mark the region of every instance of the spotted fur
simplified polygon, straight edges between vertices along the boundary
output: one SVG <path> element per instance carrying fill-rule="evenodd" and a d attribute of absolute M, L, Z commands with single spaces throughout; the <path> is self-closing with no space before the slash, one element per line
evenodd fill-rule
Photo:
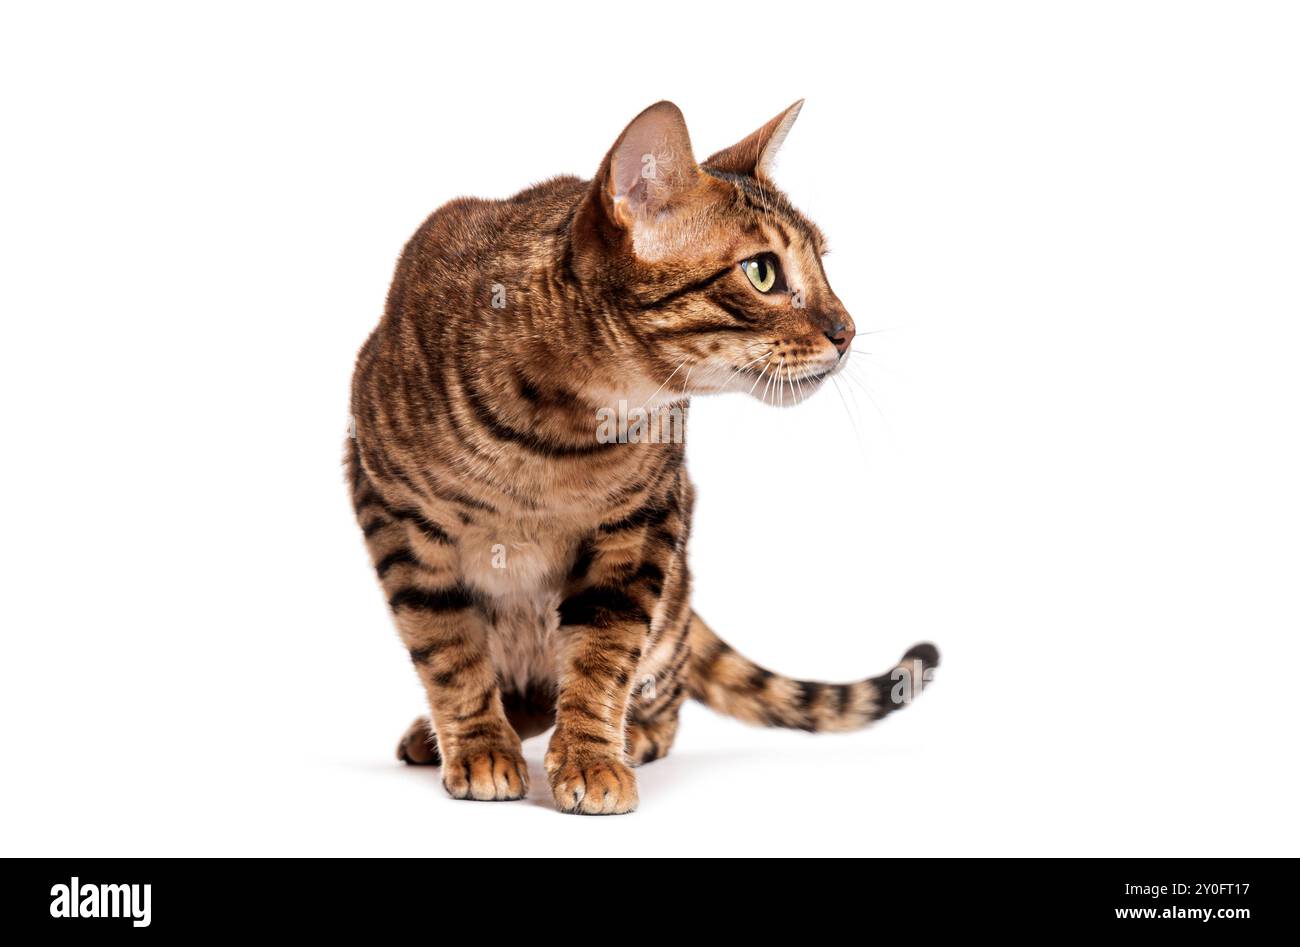
<path fill-rule="evenodd" d="M 520 740 L 555 726 L 544 763 L 558 808 L 583 813 L 626 813 L 638 804 L 633 767 L 664 756 L 675 739 L 679 709 L 688 695 L 749 722 L 810 730 L 854 730 L 902 705 L 896 683 L 911 671 L 917 684 L 939 657 L 929 644 L 909 650 L 898 672 L 845 685 L 795 681 L 759 668 L 723 643 L 692 610 L 686 551 L 695 492 L 685 469 L 682 437 L 690 395 L 744 390 L 771 404 L 794 403 L 810 394 L 843 363 L 854 325 L 825 279 L 823 236 L 770 181 L 771 159 L 798 112 L 798 103 L 738 144 L 697 165 L 681 113 L 661 102 L 638 116 L 617 140 L 592 181 L 558 177 L 503 200 L 458 199 L 437 210 L 408 242 L 396 269 L 383 318 L 358 355 L 352 393 L 353 432 L 345 459 L 354 508 L 398 630 L 427 693 L 431 716 L 416 721 L 400 742 L 399 756 L 411 763 L 440 763 L 445 788 L 457 798 L 515 799 L 529 791 Z M 779 259 L 782 288 L 761 294 L 738 264 L 761 253 Z M 608 419 L 640 409 L 643 423 L 619 434 Z"/>

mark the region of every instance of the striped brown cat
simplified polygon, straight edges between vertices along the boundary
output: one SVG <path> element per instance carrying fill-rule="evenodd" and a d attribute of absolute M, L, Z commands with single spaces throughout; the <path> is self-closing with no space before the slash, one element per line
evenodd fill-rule
<path fill-rule="evenodd" d="M 771 182 L 772 161 L 802 106 L 798 102 L 742 141 L 697 165 L 681 111 L 662 101 L 638 115 L 617 139 L 592 181 L 560 176 L 504 200 L 456 199 L 431 214 L 404 248 L 380 323 L 359 353 L 352 388 L 353 429 L 346 460 L 355 510 L 400 636 L 426 689 L 431 714 L 410 726 L 397 751 L 406 762 L 441 764 L 445 789 L 457 799 L 518 799 L 529 791 L 521 740 L 555 726 L 544 760 L 550 788 L 560 810 L 590 814 L 628 812 L 638 804 L 634 767 L 665 756 L 675 739 L 680 706 L 688 696 L 750 723 L 818 731 L 855 730 L 904 705 L 939 658 L 932 644 L 916 645 L 890 673 L 852 683 L 796 681 L 756 666 L 722 641 L 691 609 L 687 548 L 694 494 L 685 466 L 682 438 L 689 396 L 744 391 L 770 404 L 793 404 L 809 396 L 843 364 L 856 330 L 822 268 L 824 237 Z"/>

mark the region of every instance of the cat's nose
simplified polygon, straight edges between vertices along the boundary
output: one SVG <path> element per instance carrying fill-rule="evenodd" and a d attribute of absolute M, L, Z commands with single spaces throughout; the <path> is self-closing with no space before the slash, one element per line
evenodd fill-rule
<path fill-rule="evenodd" d="M 855 329 L 850 325 L 840 322 L 836 322 L 824 333 L 842 356 L 847 351 L 855 335 Z"/>

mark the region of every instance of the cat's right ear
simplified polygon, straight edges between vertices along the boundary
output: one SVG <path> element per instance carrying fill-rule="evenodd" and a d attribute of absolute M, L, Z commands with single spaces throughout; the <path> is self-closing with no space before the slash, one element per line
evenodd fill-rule
<path fill-rule="evenodd" d="M 770 179 L 775 157 L 803 107 L 804 100 L 800 99 L 759 129 L 738 143 L 709 157 L 705 163 L 708 167 L 718 170 L 757 178 L 763 180 Z"/>
<path fill-rule="evenodd" d="M 609 153 L 602 168 L 600 186 L 615 223 L 630 230 L 639 221 L 649 221 L 691 192 L 698 183 L 701 172 L 695 160 L 684 116 L 675 104 L 662 100 L 643 111 L 624 130 Z"/>

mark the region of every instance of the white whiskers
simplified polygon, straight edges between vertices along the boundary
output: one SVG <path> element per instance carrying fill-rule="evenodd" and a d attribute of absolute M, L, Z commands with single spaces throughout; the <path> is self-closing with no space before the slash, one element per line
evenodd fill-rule
<path fill-rule="evenodd" d="M 654 393 L 642 402 L 640 407 L 644 410 L 650 401 L 652 401 L 659 393 L 686 363 L 690 358 L 684 358 L 664 381 Z"/>
<path fill-rule="evenodd" d="M 754 383 L 747 394 L 752 395 L 758 384 L 763 378 L 770 366 L 770 361 L 773 356 L 770 353 L 767 357 L 768 361 L 764 366 L 762 370 L 756 378 Z"/>
<path fill-rule="evenodd" d="M 731 372 L 720 386 L 720 390 L 725 390 L 727 385 L 734 377 L 742 372 L 761 359 L 771 357 L 771 351 L 769 350 L 748 362 Z"/>

